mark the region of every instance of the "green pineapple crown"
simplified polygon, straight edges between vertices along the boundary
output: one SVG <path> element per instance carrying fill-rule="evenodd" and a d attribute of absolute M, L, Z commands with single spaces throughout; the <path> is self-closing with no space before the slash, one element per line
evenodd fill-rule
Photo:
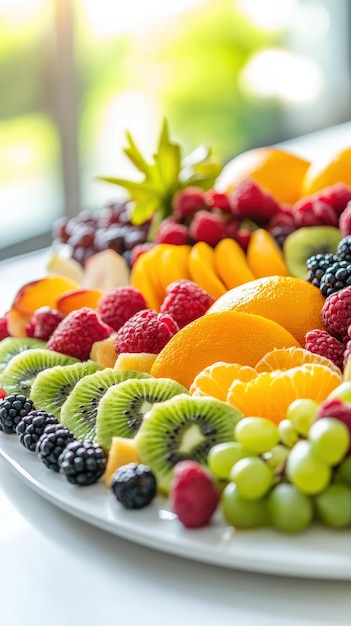
<path fill-rule="evenodd" d="M 212 187 L 221 170 L 220 165 L 211 157 L 211 149 L 204 146 L 200 146 L 187 156 L 183 158 L 180 144 L 171 141 L 168 128 L 168 121 L 164 119 L 156 152 L 152 155 L 152 161 L 148 162 L 142 155 L 129 132 L 126 133 L 128 144 L 123 150 L 132 163 L 143 176 L 143 180 L 135 181 L 122 178 L 102 176 L 97 179 L 117 185 L 126 189 L 132 202 L 131 221 L 136 225 L 140 225 L 152 219 L 154 230 L 167 217 L 173 213 L 173 199 L 176 193 L 189 186 L 196 186 L 206 190 Z"/>

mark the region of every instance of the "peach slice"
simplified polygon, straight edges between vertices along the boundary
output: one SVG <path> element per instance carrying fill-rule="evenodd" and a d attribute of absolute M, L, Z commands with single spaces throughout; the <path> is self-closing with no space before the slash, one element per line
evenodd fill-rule
<path fill-rule="evenodd" d="M 78 283 L 70 278 L 56 275 L 47 275 L 44 277 L 25 284 L 20 288 L 16 295 L 10 308 L 13 309 L 26 316 L 32 313 L 38 308 L 45 305 L 55 308 L 58 297 L 66 291 L 75 289 L 79 287 Z"/>
<path fill-rule="evenodd" d="M 75 289 L 65 292 L 58 297 L 56 301 L 56 309 L 65 315 L 82 307 L 89 307 L 95 310 L 100 299 L 104 292 L 97 289 L 81 289 Z"/>
<path fill-rule="evenodd" d="M 7 316 L 7 324 L 8 330 L 11 336 L 16 337 L 26 337 L 27 335 L 25 328 L 29 322 L 32 316 L 32 313 L 28 313 L 26 314 L 13 308 L 8 311 Z"/>

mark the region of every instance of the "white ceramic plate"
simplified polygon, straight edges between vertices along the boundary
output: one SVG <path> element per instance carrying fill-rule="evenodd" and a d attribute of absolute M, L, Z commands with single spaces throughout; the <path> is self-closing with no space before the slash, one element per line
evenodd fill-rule
<path fill-rule="evenodd" d="M 63 477 L 47 469 L 35 455 L 25 450 L 19 443 L 16 435 L 6 435 L 0 432 L 0 453 L 17 475 L 42 496 L 65 511 L 97 527 L 131 541 L 168 553 L 202 562 L 248 571 L 310 578 L 351 580 L 351 552 L 350 531 L 332 531 L 322 528 L 311 528 L 307 532 L 292 536 L 278 533 L 272 530 L 238 531 L 225 527 L 219 516 L 206 528 L 191 531 L 184 529 L 169 509 L 166 500 L 158 499 L 151 506 L 139 511 L 126 511 L 109 491 L 100 483 L 90 487 L 81 488 L 70 485 Z"/>

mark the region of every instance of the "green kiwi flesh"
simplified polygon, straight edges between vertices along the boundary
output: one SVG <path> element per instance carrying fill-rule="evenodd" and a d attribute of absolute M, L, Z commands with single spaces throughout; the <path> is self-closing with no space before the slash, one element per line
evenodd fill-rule
<path fill-rule="evenodd" d="M 296 230 L 289 234 L 284 241 L 283 248 L 284 257 L 287 268 L 292 276 L 305 280 L 307 279 L 307 270 L 306 263 L 307 259 L 316 254 L 321 253 L 329 253 L 336 254 L 337 247 L 341 239 L 341 234 L 338 228 L 331 226 L 311 226 L 309 227 L 303 227 Z"/>
<path fill-rule="evenodd" d="M 11 337 L 7 337 L 0 341 L 0 376 L 11 360 L 14 356 L 26 350 L 37 348 L 46 348 L 46 342 L 34 338 L 24 337 L 19 338 Z"/>
<path fill-rule="evenodd" d="M 101 399 L 110 387 L 130 378 L 149 378 L 150 374 L 132 370 L 119 370 L 112 368 L 106 368 L 89 375 L 78 381 L 62 406 L 61 411 L 60 420 L 62 424 L 71 430 L 77 439 L 93 441 L 96 433 L 96 419 L 99 403 Z"/>
<path fill-rule="evenodd" d="M 210 448 L 215 444 L 233 440 L 235 426 L 243 416 L 239 410 L 225 402 L 214 398 L 206 397 L 198 397 L 182 394 L 163 402 L 154 404 L 150 410 L 145 416 L 134 439 L 137 452 L 142 463 L 149 465 L 154 472 L 157 480 L 158 490 L 163 494 L 168 495 L 173 474 L 173 468 L 178 462 L 188 459 L 196 461 L 207 467 L 207 459 Z"/>
<path fill-rule="evenodd" d="M 113 436 L 117 436 L 129 438 L 133 438 L 139 429 L 145 415 L 155 403 L 164 401 L 176 395 L 189 393 L 184 386 L 169 378 L 147 378 L 143 379 L 129 379 L 110 388 L 101 399 L 97 411 L 95 441 L 101 445 L 105 450 L 109 450 Z"/>
<path fill-rule="evenodd" d="M 79 361 L 77 359 L 51 350 L 39 348 L 34 348 L 20 353 L 13 357 L 3 372 L 1 378 L 1 385 L 7 395 L 14 393 L 21 393 L 28 397 L 30 394 L 31 387 L 38 373 L 42 371 L 60 364 L 63 365 Z"/>
<path fill-rule="evenodd" d="M 76 384 L 80 380 L 84 377 L 97 371 L 103 368 L 91 360 L 83 362 L 78 362 L 67 365 L 57 365 L 38 373 L 32 385 L 30 393 L 30 397 L 36 408 L 54 414 L 60 422 L 61 407 Z"/>

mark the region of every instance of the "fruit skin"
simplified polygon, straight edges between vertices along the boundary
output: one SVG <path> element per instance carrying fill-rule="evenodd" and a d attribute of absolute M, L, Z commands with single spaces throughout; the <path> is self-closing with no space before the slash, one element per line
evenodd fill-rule
<path fill-rule="evenodd" d="M 57 298 L 56 307 L 63 315 L 65 315 L 84 306 L 95 309 L 100 299 L 104 292 L 99 289 L 92 289 L 80 288 L 82 289 L 72 290 L 66 292 Z"/>
<path fill-rule="evenodd" d="M 238 313 L 233 311 L 223 311 L 203 316 L 192 322 L 175 334 L 157 356 L 151 370 L 151 375 L 158 377 L 169 377 L 175 379 L 189 389 L 196 375 L 206 367 L 217 361 L 224 361 L 230 363 L 237 363 L 254 367 L 257 361 L 267 352 L 275 347 L 295 346 L 300 347 L 299 343 L 290 333 L 277 323 L 259 315 Z"/>
<path fill-rule="evenodd" d="M 127 509 L 140 509 L 150 505 L 156 495 L 157 487 L 155 475 L 149 467 L 145 465 L 136 463 L 131 463 L 122 466 L 116 470 L 112 477 L 111 488 L 118 501 Z"/>
<path fill-rule="evenodd" d="M 285 263 L 283 253 L 272 235 L 266 229 L 260 228 L 252 232 L 247 251 L 247 262 L 254 275 L 258 278 L 275 275 L 288 276 L 289 272 Z"/>
<path fill-rule="evenodd" d="M 223 282 L 227 289 L 231 289 L 241 284 L 256 279 L 255 275 L 249 266 L 247 260 L 246 255 L 241 245 L 233 239 L 229 238 L 223 238 L 216 246 L 214 252 L 214 261 L 215 269 L 221 281 Z"/>
<path fill-rule="evenodd" d="M 140 352 L 159 353 L 172 337 L 179 329 L 177 324 L 171 316 L 165 313 L 159 313 L 149 309 L 145 309 L 133 315 L 117 332 L 115 343 L 115 350 L 117 354 L 124 352 Z"/>
<path fill-rule="evenodd" d="M 160 308 L 160 312 L 170 314 L 176 322 L 179 328 L 181 328 L 203 315 L 214 301 L 213 297 L 200 287 L 194 281 L 184 280 L 179 280 L 170 284 L 166 290 L 166 296 Z"/>
<path fill-rule="evenodd" d="M 302 195 L 310 195 L 338 183 L 343 183 L 349 186 L 351 185 L 351 172 L 350 168 L 351 152 L 351 147 L 345 147 L 338 150 L 332 154 L 329 152 L 320 154 L 318 158 L 312 162 L 306 171 L 302 184 Z"/>
<path fill-rule="evenodd" d="M 321 419 L 326 417 L 330 417 L 338 419 L 344 423 L 349 430 L 351 437 L 351 405 L 336 397 L 329 397 L 319 405 L 316 415 L 316 420 Z M 351 442 L 348 453 L 349 455 L 351 452 Z"/>
<path fill-rule="evenodd" d="M 83 307 L 68 314 L 59 324 L 47 343 L 47 348 L 79 359 L 83 361 L 88 359 L 94 342 L 107 338 L 111 333 L 111 329 L 101 321 L 97 312 L 87 307 Z"/>
<path fill-rule="evenodd" d="M 110 326 L 113 330 L 117 331 L 130 317 L 140 310 L 147 308 L 145 299 L 141 292 L 132 286 L 125 286 L 123 287 L 118 287 L 102 295 L 97 306 L 97 310 L 103 322 Z"/>
<path fill-rule="evenodd" d="M 181 461 L 175 466 L 170 493 L 170 500 L 172 509 L 177 516 L 182 525 L 189 529 L 202 527 L 208 524 L 210 520 L 217 508 L 219 501 L 219 492 L 211 475 L 206 469 L 199 464 L 193 461 Z"/>

